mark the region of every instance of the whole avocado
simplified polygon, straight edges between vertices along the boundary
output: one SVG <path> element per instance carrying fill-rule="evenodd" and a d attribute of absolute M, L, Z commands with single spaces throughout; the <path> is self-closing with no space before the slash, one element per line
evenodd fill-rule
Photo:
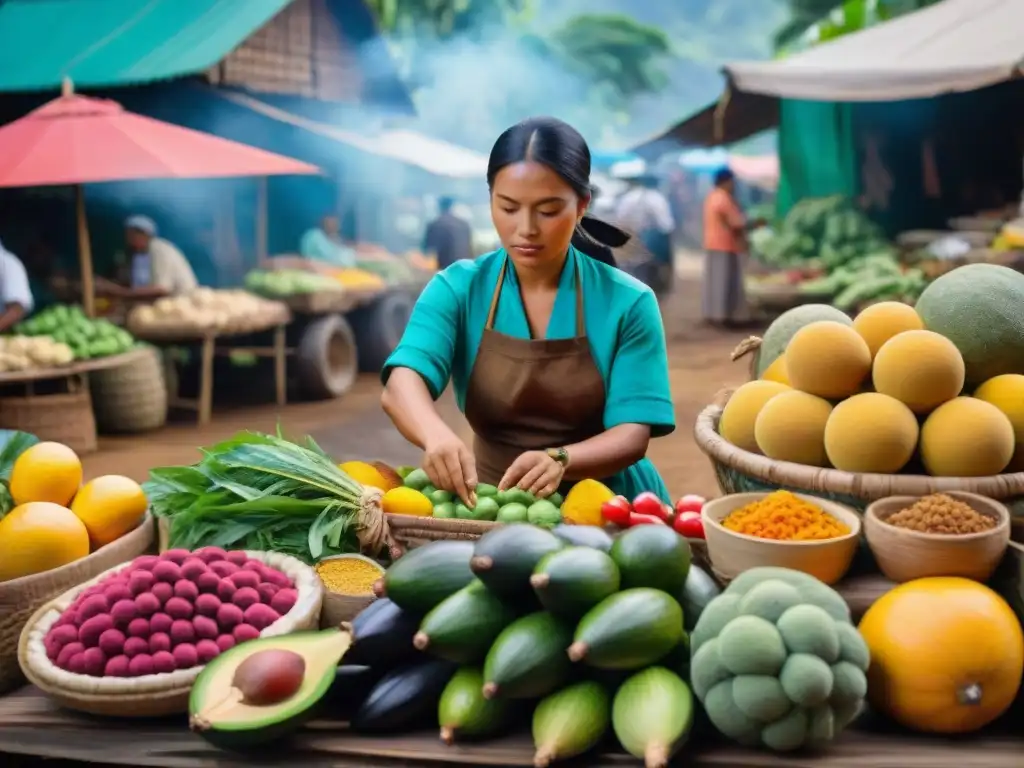
<path fill-rule="evenodd" d="M 866 672 L 870 659 L 866 643 L 851 622 L 848 607 L 834 590 L 807 574 L 793 570 L 764 567 L 743 572 L 722 594 L 708 602 L 691 636 L 691 671 L 693 692 L 702 703 L 712 724 L 725 736 L 745 746 L 762 746 L 777 751 L 788 751 L 828 743 L 859 714 L 867 689 Z"/>

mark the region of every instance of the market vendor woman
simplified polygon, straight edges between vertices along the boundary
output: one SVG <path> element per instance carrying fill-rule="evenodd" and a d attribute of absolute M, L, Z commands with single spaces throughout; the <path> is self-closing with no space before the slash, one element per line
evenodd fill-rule
<path fill-rule="evenodd" d="M 475 485 L 482 481 L 505 489 L 516 486 L 542 497 L 579 479 L 596 477 L 627 498 L 647 489 L 669 501 L 666 486 L 645 454 L 650 438 L 669 434 L 675 427 L 664 334 L 658 303 L 648 287 L 616 268 L 612 248 L 624 246 L 630 237 L 614 227 L 583 217 L 590 198 L 590 151 L 581 135 L 567 124 L 550 118 L 534 118 L 515 125 L 500 135 L 491 152 L 487 173 L 493 222 L 504 248 L 472 260 L 458 261 L 434 277 L 420 296 L 403 337 L 382 370 L 384 409 L 406 439 L 424 449 L 424 468 L 436 487 L 453 491 L 472 506 Z M 442 420 L 433 404 L 452 378 L 457 402 L 475 433 L 471 451 Z"/>

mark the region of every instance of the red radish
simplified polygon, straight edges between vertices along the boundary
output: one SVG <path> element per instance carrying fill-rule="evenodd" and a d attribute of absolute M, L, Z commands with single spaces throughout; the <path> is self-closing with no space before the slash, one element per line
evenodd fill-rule
<path fill-rule="evenodd" d="M 629 516 L 632 510 L 629 501 L 624 497 L 620 495 L 602 504 L 601 509 L 602 518 L 607 522 L 624 527 L 628 526 L 629 522 Z"/>
<path fill-rule="evenodd" d="M 633 512 L 629 518 L 629 526 L 631 527 L 641 525 L 666 525 L 665 521 L 660 517 L 656 515 L 652 515 Z"/>
<path fill-rule="evenodd" d="M 692 512 L 701 513 L 706 500 L 701 496 L 689 494 L 691 495 L 685 495 L 678 500 L 675 505 L 675 511 L 677 515 L 687 512 Z"/>
<path fill-rule="evenodd" d="M 663 503 L 657 495 L 649 491 L 645 491 L 636 496 L 632 504 L 633 512 L 641 515 L 654 516 L 665 521 L 665 508 Z"/>
<path fill-rule="evenodd" d="M 691 511 L 686 511 L 677 515 L 673 524 L 674 531 L 687 538 L 695 538 L 702 539 L 705 537 L 703 524 L 700 513 Z"/>

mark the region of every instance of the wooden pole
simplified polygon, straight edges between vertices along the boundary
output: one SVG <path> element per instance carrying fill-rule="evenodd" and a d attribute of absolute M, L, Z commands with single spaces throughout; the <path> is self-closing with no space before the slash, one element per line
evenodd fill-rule
<path fill-rule="evenodd" d="M 268 181 L 266 177 L 261 177 L 257 181 L 256 222 L 256 247 L 257 263 L 262 266 L 268 257 Z"/>
<path fill-rule="evenodd" d="M 90 240 L 86 216 L 84 190 L 82 185 L 75 185 L 75 196 L 76 218 L 81 273 L 83 306 L 86 316 L 91 317 L 95 315 L 94 275 Z"/>

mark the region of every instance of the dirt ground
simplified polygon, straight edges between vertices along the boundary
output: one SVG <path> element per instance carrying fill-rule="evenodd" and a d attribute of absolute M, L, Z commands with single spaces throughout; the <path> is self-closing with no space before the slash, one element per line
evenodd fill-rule
<path fill-rule="evenodd" d="M 310 434 L 339 461 L 359 458 L 383 460 L 393 465 L 418 463 L 419 453 L 397 433 L 379 407 L 380 384 L 374 375 L 362 375 L 351 393 L 336 401 L 291 404 L 282 409 L 273 407 L 217 409 L 211 425 L 199 430 L 193 422 L 179 421 L 157 432 L 141 436 L 100 438 L 100 451 L 84 458 L 86 477 L 109 473 L 126 474 L 140 481 L 146 478 L 150 467 L 192 463 L 198 459 L 197 448 L 221 440 L 242 429 L 273 431 L 279 422 L 289 436 Z M 709 403 L 720 388 L 741 383 L 747 374 L 745 364 L 730 362 L 729 353 L 747 332 L 728 333 L 703 327 L 699 324 L 699 261 L 693 256 L 680 259 L 676 289 L 662 304 L 668 342 L 672 390 L 676 408 L 677 430 L 671 435 L 652 441 L 649 454 L 674 496 L 689 493 L 715 495 L 718 491 L 709 462 L 692 441 L 692 427 L 699 411 Z M 448 391 L 441 400 L 442 413 L 468 437 L 470 431 Z"/>

